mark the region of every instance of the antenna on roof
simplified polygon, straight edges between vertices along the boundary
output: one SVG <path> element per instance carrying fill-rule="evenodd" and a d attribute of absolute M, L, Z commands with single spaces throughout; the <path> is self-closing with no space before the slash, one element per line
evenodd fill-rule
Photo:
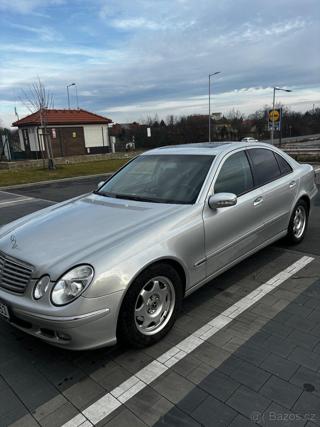
<path fill-rule="evenodd" d="M 17 110 L 16 106 L 15 108 L 14 106 L 14 111 L 15 115 L 17 118 L 17 120 L 19 120 L 19 116 Z"/>

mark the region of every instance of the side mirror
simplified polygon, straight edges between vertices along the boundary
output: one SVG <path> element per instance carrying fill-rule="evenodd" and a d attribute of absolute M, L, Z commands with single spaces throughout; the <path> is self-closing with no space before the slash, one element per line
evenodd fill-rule
<path fill-rule="evenodd" d="M 237 201 L 237 197 L 235 194 L 231 193 L 218 193 L 209 197 L 208 204 L 211 209 L 215 209 L 228 207 L 236 205 Z"/>
<path fill-rule="evenodd" d="M 97 186 L 97 190 L 98 189 L 103 185 L 104 185 L 105 181 L 100 181 Z"/>

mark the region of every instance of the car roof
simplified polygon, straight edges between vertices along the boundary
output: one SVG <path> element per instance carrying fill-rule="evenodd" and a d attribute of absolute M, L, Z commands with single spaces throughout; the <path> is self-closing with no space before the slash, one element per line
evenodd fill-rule
<path fill-rule="evenodd" d="M 252 143 L 233 141 L 227 141 L 225 142 L 209 142 L 195 143 L 175 145 L 169 146 L 165 146 L 153 149 L 143 153 L 142 155 L 163 155 L 167 154 L 200 155 L 218 155 L 219 153 L 232 151 L 239 148 L 246 148 L 261 147 L 270 148 L 272 145 L 259 142 Z"/>

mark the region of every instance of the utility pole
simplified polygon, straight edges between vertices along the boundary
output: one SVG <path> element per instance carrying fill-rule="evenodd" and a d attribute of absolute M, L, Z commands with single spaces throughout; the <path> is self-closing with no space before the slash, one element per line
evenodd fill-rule
<path fill-rule="evenodd" d="M 68 107 L 69 111 L 70 109 L 70 98 L 69 91 L 69 87 L 73 86 L 77 86 L 76 85 L 75 83 L 72 83 L 66 86 L 67 90 Z"/>
<path fill-rule="evenodd" d="M 77 86 L 75 83 L 76 98 L 77 109 L 79 110 L 79 104 L 78 93 Z"/>
<path fill-rule="evenodd" d="M 211 141 L 211 77 L 213 76 L 222 73 L 219 71 L 217 72 L 215 72 L 208 75 L 208 139 L 210 143 Z"/>
<path fill-rule="evenodd" d="M 272 109 L 273 113 L 272 116 L 272 120 L 271 137 L 271 143 L 273 146 L 274 142 L 274 117 L 275 101 L 275 93 L 276 89 L 274 86 L 273 91 L 273 103 Z"/>

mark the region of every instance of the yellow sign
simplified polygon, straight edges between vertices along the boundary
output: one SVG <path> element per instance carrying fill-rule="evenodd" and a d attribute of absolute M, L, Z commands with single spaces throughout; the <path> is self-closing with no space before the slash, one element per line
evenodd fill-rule
<path fill-rule="evenodd" d="M 274 121 L 275 122 L 279 121 L 280 117 L 280 113 L 279 110 L 271 110 L 269 113 L 269 117 L 270 121 Z"/>

